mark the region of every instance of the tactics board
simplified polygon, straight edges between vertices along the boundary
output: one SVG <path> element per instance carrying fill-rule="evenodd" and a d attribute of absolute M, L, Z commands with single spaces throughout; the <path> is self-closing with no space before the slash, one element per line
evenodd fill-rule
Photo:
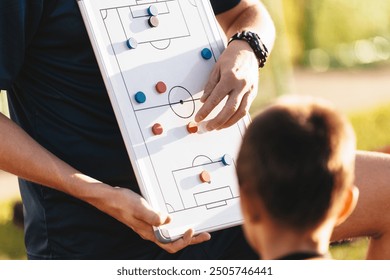
<path fill-rule="evenodd" d="M 201 105 L 200 98 L 213 66 L 225 47 L 223 38 L 208 0 L 78 0 L 79 5 L 122 133 L 123 138 L 143 195 L 153 208 L 170 215 L 173 220 L 168 224 L 154 229 L 157 237 L 163 242 L 169 242 L 178 238 L 189 228 L 193 228 L 196 233 L 215 230 L 241 224 L 242 220 L 239 203 L 239 194 L 235 172 L 235 159 L 246 127 L 249 121 L 248 116 L 232 127 L 218 131 L 206 132 L 201 130 L 201 124 L 194 123 L 194 118 Z M 208 118 L 212 118 L 221 109 L 222 103 Z"/>

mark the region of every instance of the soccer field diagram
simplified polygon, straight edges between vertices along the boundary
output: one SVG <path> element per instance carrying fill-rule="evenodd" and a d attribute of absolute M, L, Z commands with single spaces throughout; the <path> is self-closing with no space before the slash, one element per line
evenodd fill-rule
<path fill-rule="evenodd" d="M 186 229 L 193 228 L 195 232 L 210 231 L 242 223 L 242 219 L 239 206 L 239 193 L 235 175 L 235 160 L 244 132 L 249 120 L 246 118 L 230 128 L 216 131 L 206 132 L 202 129 L 202 124 L 195 124 L 194 118 L 201 105 L 200 98 L 211 71 L 224 49 L 224 42 L 208 1 L 182 0 L 177 1 L 79 0 L 83 14 L 95 51 L 126 146 L 143 195 L 153 208 L 170 214 L 172 222 L 155 230 L 161 241 L 169 241 L 181 236 Z M 223 102 L 211 113 L 208 119 L 213 118 L 221 109 Z"/>

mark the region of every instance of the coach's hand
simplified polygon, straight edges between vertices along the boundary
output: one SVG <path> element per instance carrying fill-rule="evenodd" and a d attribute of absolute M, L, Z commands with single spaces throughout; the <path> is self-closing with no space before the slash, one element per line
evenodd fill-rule
<path fill-rule="evenodd" d="M 252 50 L 247 42 L 243 41 L 235 40 L 227 47 L 218 60 L 205 87 L 203 96 L 200 101 L 204 103 L 195 117 L 195 121 L 199 122 L 203 121 L 224 98 L 227 97 L 226 103 L 221 111 L 212 119 L 207 122 L 206 129 L 210 130 L 226 128 L 234 124 L 247 114 L 252 103 L 257 94 L 258 86 L 258 62 Z"/>
<path fill-rule="evenodd" d="M 210 233 L 204 233 L 194 236 L 192 228 L 185 233 L 183 237 L 170 243 L 163 243 L 159 242 L 154 233 L 153 226 L 157 227 L 166 224 L 170 222 L 170 217 L 159 213 L 153 210 L 146 200 L 136 193 L 128 189 L 122 188 L 114 188 L 114 197 L 110 198 L 111 204 L 109 208 L 103 211 L 110 215 L 131 228 L 144 239 L 152 241 L 165 250 L 170 253 L 175 253 L 188 246 L 206 241 L 210 239 Z"/>

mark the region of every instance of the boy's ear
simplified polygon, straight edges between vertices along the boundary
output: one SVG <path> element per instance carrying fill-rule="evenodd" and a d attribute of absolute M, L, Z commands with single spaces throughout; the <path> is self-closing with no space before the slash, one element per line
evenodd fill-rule
<path fill-rule="evenodd" d="M 350 188 L 349 187 L 347 195 L 345 199 L 343 207 L 340 212 L 336 225 L 338 225 L 345 221 L 350 214 L 352 213 L 356 206 L 358 199 L 359 195 L 359 191 L 357 187 L 355 186 L 354 186 Z"/>
<path fill-rule="evenodd" d="M 259 198 L 255 195 L 251 195 L 241 190 L 240 192 L 241 208 L 245 218 L 251 223 L 256 223 L 260 221 L 260 215 Z"/>

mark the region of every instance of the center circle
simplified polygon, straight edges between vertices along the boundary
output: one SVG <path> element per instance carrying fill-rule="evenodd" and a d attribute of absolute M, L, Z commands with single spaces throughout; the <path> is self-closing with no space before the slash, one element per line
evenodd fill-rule
<path fill-rule="evenodd" d="M 176 115 L 182 118 L 189 118 L 194 114 L 195 110 L 195 102 L 191 94 L 186 88 L 179 86 L 175 86 L 170 90 L 168 99 L 170 107 Z"/>

